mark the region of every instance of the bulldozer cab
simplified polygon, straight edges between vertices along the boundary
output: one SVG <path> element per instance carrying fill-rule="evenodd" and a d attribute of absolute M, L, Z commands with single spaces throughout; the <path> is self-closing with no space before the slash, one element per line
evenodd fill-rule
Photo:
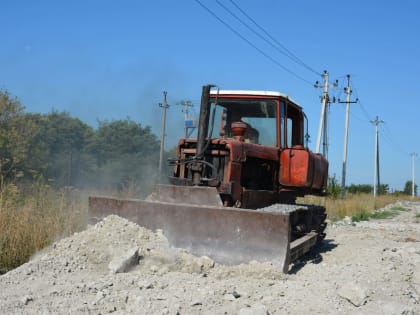
<path fill-rule="evenodd" d="M 267 146 L 285 148 L 299 145 L 304 146 L 304 135 L 306 132 L 305 116 L 300 107 L 289 99 L 284 98 L 280 93 L 273 92 L 269 95 L 262 96 L 257 94 L 262 92 L 254 91 L 255 95 L 250 94 L 251 92 L 247 91 L 248 95 L 227 94 L 234 91 L 219 91 L 216 95 L 212 94 L 211 103 L 212 110 L 219 119 L 219 135 L 223 138 L 234 138 L 242 140 L 246 142 L 259 144 Z M 239 129 L 243 128 L 243 135 L 239 131 L 240 138 L 235 132 Z"/>
<path fill-rule="evenodd" d="M 243 136 L 245 142 L 274 146 L 277 146 L 276 123 L 276 105 L 274 101 L 264 102 L 258 102 L 246 100 L 222 100 L 217 106 L 220 113 L 220 136 L 227 138 L 235 138 L 235 127 L 241 126 L 237 124 L 242 122 L 242 127 L 246 129 Z"/>

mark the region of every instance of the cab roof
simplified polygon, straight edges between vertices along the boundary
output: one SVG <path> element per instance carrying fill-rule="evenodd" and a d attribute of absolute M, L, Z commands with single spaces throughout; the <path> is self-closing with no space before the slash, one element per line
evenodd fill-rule
<path fill-rule="evenodd" d="M 281 97 L 289 100 L 300 107 L 301 107 L 301 105 L 286 95 L 280 92 L 275 91 L 257 90 L 221 90 L 213 89 L 210 91 L 210 95 L 213 96 L 220 95 L 218 96 L 229 95 L 237 95 L 264 96 L 268 96 Z"/>

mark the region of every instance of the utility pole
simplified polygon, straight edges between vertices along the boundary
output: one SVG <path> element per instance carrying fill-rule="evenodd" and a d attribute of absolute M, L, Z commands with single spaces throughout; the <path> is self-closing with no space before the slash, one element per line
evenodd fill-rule
<path fill-rule="evenodd" d="M 415 157 L 418 155 L 414 152 L 413 152 L 410 154 L 412 158 L 412 198 L 416 197 L 415 196 L 415 170 L 414 172 L 415 165 L 414 163 Z"/>
<path fill-rule="evenodd" d="M 351 75 L 347 74 L 347 87 L 343 89 L 347 95 L 346 97 L 346 101 L 342 102 L 338 99 L 338 103 L 346 103 L 346 111 L 345 126 L 344 145 L 343 154 L 342 175 L 341 196 L 344 199 L 346 192 L 345 193 L 346 172 L 347 156 L 348 136 L 349 122 L 350 104 L 353 103 L 358 103 L 358 98 L 354 101 L 350 101 L 350 97 L 352 93 L 352 91 L 350 87 L 350 76 Z"/>
<path fill-rule="evenodd" d="M 163 90 L 164 99 L 163 103 L 159 103 L 159 106 L 163 108 L 162 117 L 162 123 L 161 138 L 160 149 L 159 168 L 159 174 L 162 175 L 163 162 L 164 144 L 165 140 L 166 120 L 166 112 L 169 107 L 167 103 L 167 92 Z"/>
<path fill-rule="evenodd" d="M 321 111 L 319 127 L 318 131 L 316 149 L 316 153 L 320 153 L 321 134 L 323 137 L 323 152 L 322 154 L 327 160 L 328 156 L 328 109 L 330 102 L 328 92 L 330 85 L 329 80 L 329 75 L 326 69 L 321 77 L 323 77 L 324 84 L 321 86 L 317 80 L 314 86 L 316 88 L 323 88 L 322 104 Z M 338 85 L 337 81 L 330 86 L 336 87 Z"/>
<path fill-rule="evenodd" d="M 183 100 L 179 103 L 176 104 L 179 105 L 183 106 L 182 112 L 184 113 L 184 123 L 185 135 L 185 139 L 189 138 L 189 134 L 188 133 L 189 129 L 195 129 L 194 122 L 190 117 L 189 114 L 189 110 L 188 108 L 193 106 L 192 102 Z"/>
<path fill-rule="evenodd" d="M 375 151 L 374 172 L 374 180 L 373 189 L 374 197 L 376 197 L 377 193 L 377 188 L 378 190 L 380 184 L 379 175 L 379 140 L 378 136 L 379 132 L 378 130 L 378 126 L 380 123 L 384 123 L 384 121 L 380 120 L 379 119 L 377 115 L 374 121 L 371 120 L 370 122 L 375 125 Z"/>

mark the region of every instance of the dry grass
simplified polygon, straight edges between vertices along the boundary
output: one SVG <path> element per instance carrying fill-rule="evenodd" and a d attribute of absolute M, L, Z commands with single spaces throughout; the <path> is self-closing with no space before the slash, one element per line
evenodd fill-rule
<path fill-rule="evenodd" d="M 313 196 L 308 196 L 304 198 L 300 198 L 297 202 L 321 205 L 326 206 L 328 218 L 331 220 L 338 220 L 348 216 L 350 217 L 367 215 L 372 213 L 376 210 L 382 208 L 387 205 L 394 203 L 400 200 L 411 200 L 410 196 L 380 195 L 375 198 L 370 194 L 357 194 L 353 195 L 348 195 L 346 199 L 338 199 L 324 198 Z"/>
<path fill-rule="evenodd" d="M 67 188 L 57 192 L 45 186 L 37 187 L 28 194 L 20 192 L 15 185 L 5 185 L 0 192 L 0 274 L 12 269 L 28 261 L 33 254 L 60 238 L 71 234 L 82 229 L 86 226 L 87 210 L 87 198 L 85 198 L 77 191 Z"/>

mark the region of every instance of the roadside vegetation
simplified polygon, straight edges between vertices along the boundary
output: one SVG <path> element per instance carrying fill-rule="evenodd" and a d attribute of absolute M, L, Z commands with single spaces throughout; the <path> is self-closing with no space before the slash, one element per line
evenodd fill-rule
<path fill-rule="evenodd" d="M 352 221 L 355 222 L 366 221 L 370 219 L 385 219 L 392 218 L 396 216 L 400 213 L 404 211 L 408 211 L 409 210 L 403 207 L 396 206 L 394 207 L 389 208 L 391 209 L 378 210 L 374 212 L 363 212 L 356 214 L 352 216 Z"/>
<path fill-rule="evenodd" d="M 97 127 L 93 128 L 64 112 L 53 111 L 47 114 L 26 113 L 24 107 L 19 100 L 4 90 L 0 90 L 0 274 L 8 271 L 25 262 L 35 253 L 59 238 L 73 233 L 86 227 L 87 199 L 88 191 L 99 191 L 103 194 L 110 192 L 125 197 L 146 195 L 158 179 L 157 174 L 159 151 L 159 141 L 148 126 L 144 127 L 130 119 L 110 121 L 99 121 Z"/>
<path fill-rule="evenodd" d="M 298 202 L 305 203 L 322 205 L 326 207 L 328 218 L 333 221 L 339 220 L 345 217 L 350 217 L 354 221 L 360 221 L 372 219 L 383 219 L 393 217 L 406 210 L 402 207 L 396 206 L 389 209 L 378 211 L 388 205 L 404 200 L 413 200 L 412 195 L 412 182 L 407 180 L 403 191 L 396 191 L 390 194 L 388 184 L 382 184 L 379 189 L 377 197 L 373 197 L 373 189 L 372 185 L 365 184 L 359 185 L 352 184 L 346 188 L 346 191 L 343 198 L 341 188 L 338 184 L 337 180 L 334 176 L 329 179 L 326 197 L 308 196 L 299 199 Z M 415 185 L 415 195 L 417 196 L 417 185 Z M 418 197 L 415 197 L 415 200 L 420 200 Z"/>
<path fill-rule="evenodd" d="M 364 193 L 360 193 L 356 194 L 347 194 L 345 199 L 338 198 L 324 197 L 308 196 L 304 198 L 300 198 L 298 201 L 302 203 L 315 204 L 326 206 L 328 219 L 335 221 L 348 217 L 352 218 L 353 221 L 359 221 L 373 219 L 389 218 L 394 216 L 405 209 L 401 207 L 393 207 L 387 210 L 378 212 L 377 210 L 381 209 L 388 205 L 404 200 L 413 200 L 410 196 L 401 194 L 392 194 L 380 195 L 375 198 L 372 194 Z"/>
<path fill-rule="evenodd" d="M 44 185 L 35 184 L 34 186 L 28 187 L 24 193 L 16 186 L 12 184 L 2 185 L 0 193 L 0 274 L 12 269 L 26 262 L 35 253 L 58 239 L 82 230 L 86 227 L 87 199 L 78 191 L 71 188 L 64 188 L 56 190 Z"/>

